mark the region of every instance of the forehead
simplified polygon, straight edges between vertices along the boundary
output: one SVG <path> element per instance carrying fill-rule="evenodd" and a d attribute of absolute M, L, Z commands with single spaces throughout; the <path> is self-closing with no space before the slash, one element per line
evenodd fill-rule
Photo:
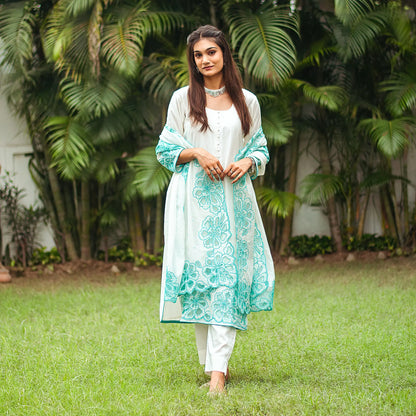
<path fill-rule="evenodd" d="M 194 44 L 193 50 L 194 52 L 197 51 L 201 52 L 211 48 L 219 48 L 219 47 L 215 41 L 211 38 L 203 38 Z"/>

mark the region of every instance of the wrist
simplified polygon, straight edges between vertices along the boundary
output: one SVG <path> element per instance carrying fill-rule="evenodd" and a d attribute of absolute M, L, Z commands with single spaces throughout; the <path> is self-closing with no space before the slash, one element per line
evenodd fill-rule
<path fill-rule="evenodd" d="M 248 170 L 248 173 L 251 175 L 255 173 L 256 171 L 256 162 L 254 158 L 255 157 L 248 156 L 247 158 L 251 161 L 251 165 Z"/>

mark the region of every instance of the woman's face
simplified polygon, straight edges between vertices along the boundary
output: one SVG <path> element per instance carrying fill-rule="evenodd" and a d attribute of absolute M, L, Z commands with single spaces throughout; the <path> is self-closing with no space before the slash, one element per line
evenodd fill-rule
<path fill-rule="evenodd" d="M 223 53 L 220 47 L 214 41 L 207 38 L 203 38 L 194 44 L 193 53 L 195 63 L 200 73 L 205 77 L 211 77 L 222 73 L 223 67 Z"/>

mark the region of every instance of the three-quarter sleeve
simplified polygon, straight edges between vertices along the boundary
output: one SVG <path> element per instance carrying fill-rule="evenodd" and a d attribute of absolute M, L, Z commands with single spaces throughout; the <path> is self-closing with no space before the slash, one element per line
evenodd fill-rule
<path fill-rule="evenodd" d="M 246 92 L 247 105 L 252 119 L 252 124 L 248 135 L 247 136 L 247 145 L 241 150 L 237 156 L 238 160 L 244 157 L 250 157 L 254 163 L 254 172 L 250 175 L 251 179 L 255 179 L 258 176 L 264 175 L 266 165 L 269 160 L 269 154 L 267 146 L 267 141 L 263 132 L 261 124 L 261 112 L 259 102 L 254 94 Z"/>
<path fill-rule="evenodd" d="M 184 107 L 184 100 L 182 99 L 183 91 L 181 95 L 179 91 L 175 91 L 172 96 L 171 100 L 168 107 L 166 124 L 159 138 L 159 141 L 155 150 L 158 161 L 169 170 L 173 172 L 181 172 L 184 166 L 185 165 L 177 165 L 177 161 L 181 152 L 186 148 L 178 144 L 172 143 L 171 137 L 176 136 L 182 138 L 184 130 L 184 122 L 186 115 L 186 110 Z"/>

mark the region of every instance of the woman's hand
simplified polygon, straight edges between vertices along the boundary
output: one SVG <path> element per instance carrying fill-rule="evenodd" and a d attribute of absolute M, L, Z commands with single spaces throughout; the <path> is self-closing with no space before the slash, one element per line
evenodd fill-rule
<path fill-rule="evenodd" d="M 202 148 L 196 148 L 197 152 L 196 154 L 196 158 L 201 166 L 210 178 L 212 181 L 224 179 L 222 175 L 224 170 L 219 160 L 209 152 Z"/>
<path fill-rule="evenodd" d="M 222 173 L 222 175 L 221 179 L 222 179 L 226 176 L 230 177 L 231 180 L 232 178 L 232 183 L 236 182 L 244 176 L 252 166 L 252 159 L 248 158 L 244 158 L 240 160 L 241 161 L 231 163 Z"/>
<path fill-rule="evenodd" d="M 222 180 L 224 176 L 223 175 L 224 170 L 219 160 L 209 152 L 202 148 L 193 148 L 191 149 L 186 149 L 182 151 L 178 158 L 177 164 L 181 164 L 189 162 L 192 160 L 196 159 L 201 166 L 212 181 L 218 180 Z"/>

